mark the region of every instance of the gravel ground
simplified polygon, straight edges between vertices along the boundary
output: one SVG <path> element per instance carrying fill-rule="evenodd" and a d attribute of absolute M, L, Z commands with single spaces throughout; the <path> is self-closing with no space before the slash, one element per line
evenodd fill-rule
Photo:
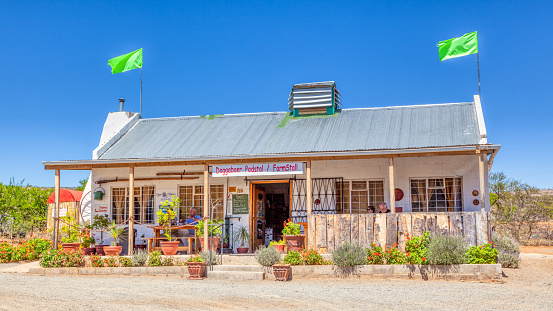
<path fill-rule="evenodd" d="M 56 276 L 50 277 L 8 273 L 0 273 L 0 310 L 40 309 L 45 310 L 129 310 L 129 306 L 134 310 L 196 310 L 215 309 L 288 310 L 292 309 L 311 310 L 383 309 L 388 310 L 489 310 L 493 309 L 508 310 L 553 310 L 553 255 L 524 254 L 521 269 L 504 269 L 505 278 L 498 282 L 425 281 L 378 279 L 369 280 L 353 279 L 297 280 L 285 283 L 272 281 L 219 281 L 211 280 L 195 281 L 174 277 L 160 277 Z M 9 266 L 0 264 L 0 270 Z"/>

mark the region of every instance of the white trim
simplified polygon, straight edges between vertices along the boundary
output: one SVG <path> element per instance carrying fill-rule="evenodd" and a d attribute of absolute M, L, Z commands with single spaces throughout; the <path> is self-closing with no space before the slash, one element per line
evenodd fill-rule
<path fill-rule="evenodd" d="M 487 135 L 486 128 L 483 115 L 481 103 L 479 95 L 474 95 L 474 100 L 477 119 L 480 135 L 481 135 L 480 144 L 487 144 Z"/>

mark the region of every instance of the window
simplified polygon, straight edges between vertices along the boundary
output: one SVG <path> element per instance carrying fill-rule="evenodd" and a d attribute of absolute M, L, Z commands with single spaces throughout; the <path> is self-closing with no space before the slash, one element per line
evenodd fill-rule
<path fill-rule="evenodd" d="M 145 186 L 143 187 L 135 187 L 134 190 L 133 200 L 134 204 L 134 218 L 139 222 L 146 224 L 154 224 L 154 200 L 155 186 Z M 112 219 L 118 224 L 125 222 L 129 216 L 128 200 L 129 194 L 129 188 L 119 187 L 117 188 L 112 188 Z"/>
<path fill-rule="evenodd" d="M 179 186 L 179 197 L 181 200 L 179 218 L 182 219 L 186 219 L 189 215 L 189 209 L 192 207 L 196 208 L 197 215 L 203 216 L 203 186 Z M 224 185 L 210 185 L 210 189 L 211 205 L 213 206 L 212 215 L 209 215 L 214 219 L 223 218 L 224 216 L 223 206 L 224 192 Z"/>
<path fill-rule="evenodd" d="M 384 202 L 384 182 L 381 180 L 374 180 L 370 181 L 343 181 L 343 196 L 341 192 L 342 188 L 342 183 L 337 183 L 337 196 L 336 200 L 337 204 L 337 213 L 341 213 L 348 214 L 346 213 L 359 214 L 366 213 L 368 205 L 372 205 L 376 209 L 381 202 Z"/>
<path fill-rule="evenodd" d="M 412 212 L 447 212 L 462 211 L 462 177 L 446 177 L 444 178 L 436 178 L 414 179 L 410 179 L 411 187 L 411 194 Z"/>

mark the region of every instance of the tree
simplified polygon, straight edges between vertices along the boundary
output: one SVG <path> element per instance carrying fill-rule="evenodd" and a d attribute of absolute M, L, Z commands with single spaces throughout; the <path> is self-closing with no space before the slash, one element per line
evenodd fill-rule
<path fill-rule="evenodd" d="M 88 178 L 84 179 L 81 179 L 79 182 L 80 185 L 78 187 L 77 186 L 75 190 L 80 191 L 84 191 L 84 190 L 86 187 L 88 180 Z"/>
<path fill-rule="evenodd" d="M 490 187 L 490 198 L 492 221 L 495 230 L 512 236 L 518 240 L 531 238 L 539 222 L 549 221 L 553 219 L 553 196 L 541 194 L 538 189 L 520 181 L 508 178 L 502 171 L 498 173 L 491 173 L 489 177 Z"/>

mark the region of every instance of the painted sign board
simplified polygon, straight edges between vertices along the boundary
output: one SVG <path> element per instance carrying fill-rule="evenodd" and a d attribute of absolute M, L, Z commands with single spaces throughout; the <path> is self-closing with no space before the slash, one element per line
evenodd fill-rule
<path fill-rule="evenodd" d="M 248 194 L 233 194 L 232 197 L 232 214 L 249 214 L 248 198 Z"/>
<path fill-rule="evenodd" d="M 257 176 L 278 175 L 301 174 L 305 173 L 304 172 L 303 162 L 295 163 L 266 163 L 256 164 L 234 165 L 218 165 L 212 166 L 212 177 L 222 177 L 245 176 Z"/>
<path fill-rule="evenodd" d="M 108 212 L 108 210 L 107 206 L 95 206 L 94 208 L 94 212 L 97 213 L 104 213 L 104 214 Z"/>

